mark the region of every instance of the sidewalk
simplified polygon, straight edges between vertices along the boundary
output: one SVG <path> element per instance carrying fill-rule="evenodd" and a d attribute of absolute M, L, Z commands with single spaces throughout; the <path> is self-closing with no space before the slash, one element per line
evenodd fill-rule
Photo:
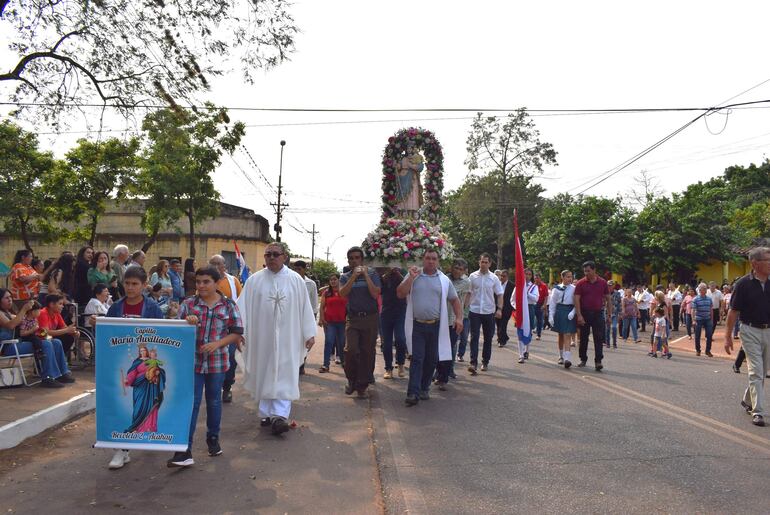
<path fill-rule="evenodd" d="M 14 447 L 26 439 L 93 409 L 96 400 L 93 391 L 95 387 L 94 367 L 82 370 L 72 370 L 73 375 L 76 379 L 76 383 L 57 389 L 44 388 L 39 385 L 10 387 L 0 389 L 0 450 Z"/>

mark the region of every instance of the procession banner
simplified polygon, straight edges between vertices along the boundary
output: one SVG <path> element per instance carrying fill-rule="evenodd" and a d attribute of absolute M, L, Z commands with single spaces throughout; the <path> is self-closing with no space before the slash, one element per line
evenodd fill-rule
<path fill-rule="evenodd" d="M 183 451 L 187 449 L 193 400 L 194 372 L 195 327 L 182 320 L 99 317 L 96 326 L 96 448 L 137 449 L 167 451 Z"/>

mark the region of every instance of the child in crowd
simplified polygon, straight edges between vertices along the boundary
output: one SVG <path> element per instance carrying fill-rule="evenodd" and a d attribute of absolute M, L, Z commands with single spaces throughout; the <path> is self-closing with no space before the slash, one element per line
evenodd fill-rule
<path fill-rule="evenodd" d="M 669 352 L 668 341 L 668 322 L 665 316 L 665 310 L 663 307 L 659 307 L 655 310 L 654 329 L 654 341 L 649 355 L 653 357 L 657 357 L 657 351 L 661 350 L 661 356 L 670 359 L 673 355 Z"/>
<path fill-rule="evenodd" d="M 21 338 L 25 341 L 29 341 L 33 346 L 35 357 L 38 361 L 44 359 L 42 338 L 45 338 L 45 330 L 39 328 L 38 320 L 42 307 L 38 301 L 32 301 L 31 306 L 23 318 L 19 328 Z"/>

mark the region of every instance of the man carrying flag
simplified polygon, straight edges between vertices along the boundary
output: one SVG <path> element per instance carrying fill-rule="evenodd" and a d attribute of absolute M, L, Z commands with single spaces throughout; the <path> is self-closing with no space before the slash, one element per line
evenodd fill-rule
<path fill-rule="evenodd" d="M 539 297 L 537 286 L 532 283 L 532 271 L 525 268 L 518 226 L 517 211 L 514 209 L 514 230 L 515 236 L 514 240 L 515 266 L 515 287 L 510 302 L 515 310 L 515 322 L 519 344 L 519 363 L 524 363 L 529 356 L 528 351 L 532 336 L 532 329 L 535 316 L 535 306 Z"/>

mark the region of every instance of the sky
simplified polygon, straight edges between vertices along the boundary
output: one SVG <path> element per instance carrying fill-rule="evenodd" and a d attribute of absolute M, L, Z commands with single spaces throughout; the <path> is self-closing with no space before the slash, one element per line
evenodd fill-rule
<path fill-rule="evenodd" d="M 306 0 L 294 2 L 292 13 L 300 30 L 291 60 L 257 75 L 255 85 L 244 84 L 236 71 L 212 82 L 211 91 L 203 98 L 228 107 L 358 109 L 501 109 L 500 115 L 523 106 L 532 109 L 603 109 L 705 107 L 770 98 L 770 67 L 764 54 L 770 4 L 763 2 L 546 2 L 395 0 L 385 2 Z M 317 230 L 315 257 L 329 256 L 342 267 L 347 247 L 359 244 L 380 219 L 381 155 L 389 137 L 402 127 L 421 126 L 434 132 L 444 148 L 445 189 L 458 188 L 467 175 L 465 142 L 474 112 L 287 113 L 237 110 L 230 115 L 248 126 L 242 149 L 225 159 L 213 178 L 225 202 L 253 209 L 274 224 L 275 189 L 278 182 L 281 139 L 286 141 L 283 158 L 285 213 L 283 238 L 295 253 L 310 256 L 312 226 Z M 770 138 L 770 109 L 726 109 L 699 121 L 644 158 L 585 192 L 605 196 L 627 196 L 641 170 L 648 170 L 666 193 L 679 191 L 692 183 L 720 175 L 727 166 L 763 161 Z M 612 169 L 697 116 L 695 112 L 575 115 L 532 113 L 542 140 L 554 144 L 559 166 L 548 167 L 539 179 L 549 197 L 565 191 L 577 193 L 592 185 L 590 180 Z M 82 133 L 40 137 L 43 145 L 61 155 Z M 118 119 L 111 126 L 123 127 Z"/>

